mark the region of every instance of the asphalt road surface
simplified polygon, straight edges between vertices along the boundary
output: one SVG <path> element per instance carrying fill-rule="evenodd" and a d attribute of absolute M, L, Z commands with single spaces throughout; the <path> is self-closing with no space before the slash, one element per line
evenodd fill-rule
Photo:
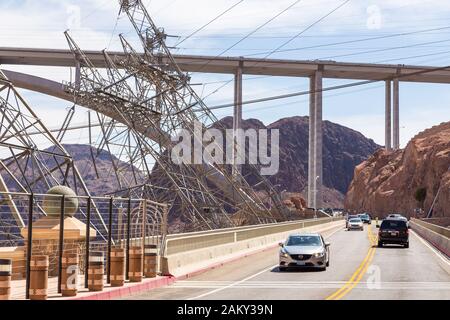
<path fill-rule="evenodd" d="M 444 269 L 445 264 L 450 265 L 450 261 L 439 254 L 413 232 L 410 235 L 410 249 L 397 246 L 376 248 L 376 230 L 374 223 L 370 226 L 365 225 L 365 231 L 346 231 L 341 228 L 322 234 L 331 244 L 331 254 L 330 267 L 325 271 L 314 271 L 306 269 L 283 272 L 278 271 L 278 248 L 251 256 L 204 273 L 185 281 L 179 281 L 169 286 L 152 290 L 144 294 L 129 297 L 128 299 L 150 300 L 209 300 L 289 300 L 326 299 L 330 300 L 349 299 L 427 299 L 450 300 L 450 274 Z"/>

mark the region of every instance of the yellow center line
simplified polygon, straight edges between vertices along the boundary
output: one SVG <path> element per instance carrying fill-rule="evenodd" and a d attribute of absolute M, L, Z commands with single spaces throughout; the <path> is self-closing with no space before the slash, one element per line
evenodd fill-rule
<path fill-rule="evenodd" d="M 341 299 L 346 295 L 359 283 L 363 276 L 366 272 L 374 256 L 376 249 L 374 246 L 377 244 L 377 237 L 372 234 L 370 225 L 367 229 L 368 231 L 368 238 L 370 242 L 371 246 L 363 261 L 361 263 L 358 268 L 353 274 L 351 278 L 338 290 L 326 298 L 326 300 L 337 300 Z"/>

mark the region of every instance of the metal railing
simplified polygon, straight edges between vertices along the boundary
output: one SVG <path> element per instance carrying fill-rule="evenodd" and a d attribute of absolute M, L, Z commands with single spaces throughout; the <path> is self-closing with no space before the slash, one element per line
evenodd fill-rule
<path fill-rule="evenodd" d="M 160 255 L 164 255 L 165 241 L 167 234 L 167 224 L 168 206 L 151 200 L 114 197 L 91 197 L 17 193 L 11 192 L 0 192 L 0 258 L 7 258 L 11 255 L 13 262 L 13 273 L 16 278 L 26 278 L 26 298 L 29 298 L 30 278 L 30 263 L 32 255 L 48 255 L 50 264 L 49 269 L 49 277 L 58 277 L 58 292 L 61 292 L 62 257 L 64 253 L 78 253 L 80 258 L 80 273 L 84 274 L 86 288 L 88 284 L 88 260 L 90 251 L 101 251 L 106 259 L 106 267 L 107 282 L 109 282 L 111 269 L 110 257 L 111 249 L 115 246 L 124 248 L 126 252 L 126 275 L 128 275 L 130 247 L 151 244 L 156 244 Z M 19 226 L 17 222 L 18 213 L 25 226 Z M 102 222 L 106 222 L 106 230 Z M 22 259 L 19 252 L 23 252 Z"/>

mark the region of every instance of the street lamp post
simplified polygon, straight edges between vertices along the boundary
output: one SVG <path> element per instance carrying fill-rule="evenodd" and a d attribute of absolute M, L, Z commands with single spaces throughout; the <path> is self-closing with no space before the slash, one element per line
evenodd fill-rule
<path fill-rule="evenodd" d="M 317 219 L 317 190 L 318 192 L 317 187 L 317 182 L 320 177 L 321 176 L 317 176 L 315 179 L 314 188 L 313 193 L 314 191 L 314 219 Z"/>

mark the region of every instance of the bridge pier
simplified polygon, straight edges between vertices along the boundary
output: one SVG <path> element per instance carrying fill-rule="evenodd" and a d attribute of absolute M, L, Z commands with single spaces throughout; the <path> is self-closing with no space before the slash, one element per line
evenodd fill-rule
<path fill-rule="evenodd" d="M 386 80 L 385 85 L 385 147 L 387 151 L 391 151 L 392 149 L 392 87 L 391 83 L 392 84 L 391 80 Z"/>
<path fill-rule="evenodd" d="M 312 208 L 322 208 L 322 195 L 323 173 L 323 164 L 322 160 L 323 154 L 323 128 L 322 124 L 323 116 L 322 106 L 323 100 L 323 71 L 319 68 L 310 79 L 310 94 L 309 137 L 309 153 L 308 176 L 308 206 Z"/>
<path fill-rule="evenodd" d="M 399 150 L 400 148 L 400 136 L 399 115 L 399 79 L 397 78 L 393 80 L 393 146 L 394 150 Z"/>
<path fill-rule="evenodd" d="M 309 80 L 310 82 L 309 108 L 309 139 L 308 162 L 308 207 L 314 207 L 314 191 L 313 191 L 315 187 L 314 168 L 315 141 L 315 112 L 316 108 L 315 101 L 315 76 L 311 76 Z"/>
<path fill-rule="evenodd" d="M 233 124 L 234 142 L 233 153 L 233 157 L 232 176 L 234 177 L 238 176 L 241 172 L 242 167 L 238 164 L 236 164 L 238 156 L 237 149 L 238 143 L 237 139 L 238 131 L 242 126 L 242 94 L 243 86 L 242 88 L 243 68 L 243 61 L 241 61 L 235 73 L 234 78 L 234 105 Z"/>

